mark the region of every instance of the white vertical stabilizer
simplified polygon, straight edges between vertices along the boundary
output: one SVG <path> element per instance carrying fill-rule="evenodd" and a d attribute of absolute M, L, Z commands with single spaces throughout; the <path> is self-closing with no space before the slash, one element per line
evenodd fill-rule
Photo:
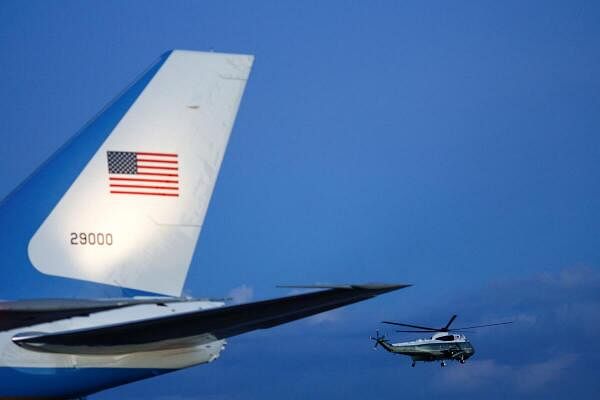
<path fill-rule="evenodd" d="M 202 226 L 240 101 L 253 61 L 253 56 L 183 51 L 173 51 L 40 227 L 29 242 L 28 253 L 32 264 L 42 273 L 176 296 L 180 295 L 199 234 Z"/>

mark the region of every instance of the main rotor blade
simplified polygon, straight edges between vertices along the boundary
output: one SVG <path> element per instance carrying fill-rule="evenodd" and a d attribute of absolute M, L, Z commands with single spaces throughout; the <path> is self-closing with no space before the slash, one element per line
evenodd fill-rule
<path fill-rule="evenodd" d="M 509 324 L 513 323 L 513 321 L 507 321 L 509 322 L 505 322 L 490 324 L 479 325 L 475 326 L 463 327 L 452 329 L 453 331 L 460 330 L 477 328 L 493 326 Z"/>
<path fill-rule="evenodd" d="M 437 332 L 438 330 L 439 329 L 427 327 L 415 325 L 399 323 L 391 321 L 382 321 L 382 323 L 400 326 L 410 327 L 412 328 L 423 329 L 429 331 Z"/>
<path fill-rule="evenodd" d="M 412 333 L 431 333 L 435 331 L 427 330 L 395 330 L 395 332 Z"/>
<path fill-rule="evenodd" d="M 453 315 L 450 319 L 446 325 L 446 326 L 441 329 L 443 331 L 448 331 L 449 328 L 452 323 L 457 317 L 457 315 Z"/>

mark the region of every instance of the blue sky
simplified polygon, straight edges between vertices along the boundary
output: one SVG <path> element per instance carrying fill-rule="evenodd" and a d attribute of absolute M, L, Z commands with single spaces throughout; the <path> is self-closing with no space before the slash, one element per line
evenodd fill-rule
<path fill-rule="evenodd" d="M 256 59 L 186 285 L 187 295 L 220 297 L 232 293 L 248 301 L 288 294 L 273 286 L 284 283 L 389 281 L 413 283 L 415 287 L 311 320 L 231 339 L 218 362 L 102 393 L 92 398 L 222 399 L 275 398 L 396 398 L 399 393 L 422 399 L 441 394 L 451 397 L 591 397 L 600 390 L 597 333 L 600 302 L 600 169 L 600 23 L 600 7 L 594 2 L 262 2 L 114 1 L 92 2 L 4 2 L 0 3 L 0 97 L 3 144 L 0 148 L 0 194 L 7 194 L 161 53 L 172 48 L 252 53 Z M 439 324 L 455 312 L 463 323 L 515 319 L 515 325 L 483 331 L 472 336 L 477 353 L 469 364 L 445 368 L 427 364 L 411 370 L 408 360 L 371 350 L 368 338 L 382 318 Z"/>

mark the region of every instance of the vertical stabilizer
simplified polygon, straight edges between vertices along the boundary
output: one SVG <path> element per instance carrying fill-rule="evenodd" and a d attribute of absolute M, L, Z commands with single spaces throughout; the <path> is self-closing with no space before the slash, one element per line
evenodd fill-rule
<path fill-rule="evenodd" d="M 0 209 L 1 230 L 15 229 L 15 236 L 4 234 L 15 249 L 9 251 L 11 268 L 34 269 L 35 273 L 160 294 L 180 295 L 211 196 L 253 60 L 253 56 L 183 51 L 173 51 L 166 54 L 137 81 L 56 154 L 23 185 L 7 198 Z M 14 217 L 15 212 L 30 213 L 24 221 Z"/>

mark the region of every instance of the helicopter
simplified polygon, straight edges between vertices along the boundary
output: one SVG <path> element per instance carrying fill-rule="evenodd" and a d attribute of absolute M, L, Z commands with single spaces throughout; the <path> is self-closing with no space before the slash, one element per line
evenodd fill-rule
<path fill-rule="evenodd" d="M 382 323 L 399 326 L 413 328 L 413 330 L 398 330 L 395 332 L 426 333 L 434 333 L 429 339 L 419 339 L 406 342 L 392 343 L 383 335 L 376 331 L 376 336 L 371 336 L 370 339 L 375 341 L 374 350 L 380 344 L 386 351 L 411 357 L 412 361 L 412 367 L 415 367 L 417 361 L 429 362 L 440 361 L 441 367 L 446 367 L 446 361 L 457 361 L 463 364 L 475 353 L 475 349 L 464 334 L 461 332 L 467 332 L 471 329 L 508 324 L 514 322 L 512 321 L 456 328 L 450 329 L 451 325 L 457 317 L 457 315 L 453 315 L 445 326 L 438 328 L 434 328 L 416 325 L 400 323 L 391 321 L 382 321 Z"/>

